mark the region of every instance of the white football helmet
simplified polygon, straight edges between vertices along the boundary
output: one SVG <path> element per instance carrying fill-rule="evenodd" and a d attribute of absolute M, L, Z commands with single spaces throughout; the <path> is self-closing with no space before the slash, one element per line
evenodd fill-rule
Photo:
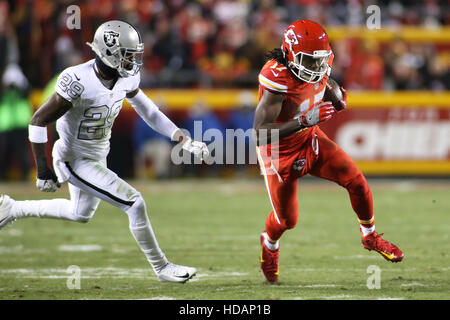
<path fill-rule="evenodd" d="M 131 25 L 123 21 L 117 20 L 112 20 L 104 23 L 98 27 L 95 33 L 94 38 L 92 43 L 87 43 L 101 60 L 104 63 L 111 68 L 116 69 L 121 77 L 126 77 L 136 75 L 140 70 L 143 64 L 142 59 L 144 48 L 139 32 Z"/>

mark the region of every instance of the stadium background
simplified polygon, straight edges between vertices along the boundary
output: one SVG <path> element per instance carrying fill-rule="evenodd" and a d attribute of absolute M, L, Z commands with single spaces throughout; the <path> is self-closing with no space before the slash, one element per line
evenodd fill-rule
<path fill-rule="evenodd" d="M 164 1 L 110 1 L 106 0 L 70 1 L 0 1 L 0 46 L 3 53 L 0 58 L 0 72 L 4 84 L 8 65 L 17 64 L 25 76 L 17 76 L 32 110 L 37 109 L 51 93 L 57 75 L 66 67 L 92 58 L 93 54 L 85 42 L 91 41 L 96 27 L 107 19 L 123 19 L 135 25 L 141 31 L 145 45 L 145 57 L 141 86 L 180 127 L 192 130 L 193 120 L 203 120 L 203 129 L 251 128 L 257 97 L 257 75 L 264 62 L 266 52 L 280 45 L 282 32 L 289 22 L 301 18 L 316 20 L 326 27 L 336 57 L 331 75 L 349 91 L 349 109 L 321 127 L 352 156 L 367 175 L 446 176 L 450 175 L 450 50 L 450 13 L 447 1 L 317 1 L 306 0 L 278 1 L 273 0 L 253 1 L 186 1 L 182 0 Z M 109 166 L 123 177 L 143 178 L 165 178 L 190 176 L 249 177 L 257 175 L 256 166 L 211 166 L 172 166 L 169 159 L 171 145 L 166 139 L 150 131 L 126 103 L 114 126 Z M 24 107 L 5 109 L 8 100 L 4 98 L 1 106 L 0 129 L 1 178 L 7 180 L 34 179 L 33 160 L 24 143 L 16 143 L 25 137 L 25 124 L 31 115 Z M 370 15 L 366 10 L 370 4 L 378 4 L 381 14 L 381 30 L 369 30 L 365 24 Z M 66 10 L 72 4 L 78 5 L 81 13 L 81 29 L 70 30 L 66 25 L 71 13 Z M 50 132 L 51 142 L 57 137 L 54 130 Z"/>
<path fill-rule="evenodd" d="M 312 177 L 305 177 L 300 184 L 300 219 L 296 228 L 283 236 L 280 260 L 280 285 L 267 286 L 259 269 L 259 237 L 271 205 L 257 165 L 173 166 L 167 158 L 172 144 L 149 130 L 126 103 L 114 126 L 109 166 L 142 193 L 148 206 L 150 218 L 161 247 L 173 262 L 198 267 L 198 276 L 184 287 L 159 283 L 128 230 L 128 219 L 120 210 L 102 201 L 90 224 L 79 224 L 57 220 L 23 219 L 0 231 L 0 299 L 282 299 L 450 299 L 449 267 L 450 113 L 450 12 L 448 1 L 322 1 L 304 0 L 274 1 L 96 0 L 86 1 L 0 0 L 0 79 L 2 84 L 15 83 L 19 90 L 3 85 L 0 94 L 0 191 L 18 200 L 69 197 L 66 183 L 55 193 L 41 193 L 35 186 L 35 172 L 27 138 L 27 125 L 32 113 L 51 93 L 57 75 L 66 67 L 93 58 L 92 52 L 85 42 L 91 41 L 96 27 L 107 19 L 123 19 L 138 26 L 145 40 L 145 61 L 141 85 L 181 128 L 191 128 L 194 120 L 203 120 L 203 128 L 250 128 L 256 103 L 257 77 L 267 51 L 280 45 L 282 31 L 291 21 L 303 18 L 316 20 L 325 26 L 336 56 L 332 76 L 348 89 L 349 108 L 323 126 L 324 130 L 348 152 L 367 175 L 373 195 L 377 229 L 406 252 L 401 264 L 388 264 L 378 254 L 361 249 L 358 224 L 344 189 Z M 370 30 L 366 27 L 367 7 L 374 4 L 381 8 L 381 30 Z M 366 285 L 369 264 L 382 268 L 381 290 L 369 290 Z M 70 290 L 67 285 L 67 268 L 74 264 L 82 269 L 81 290 Z M 74 3 L 80 7 L 81 29 L 69 30 L 67 8 Z M 57 137 L 53 127 L 49 129 L 51 143 Z M 381 176 L 395 179 L 373 179 Z"/>

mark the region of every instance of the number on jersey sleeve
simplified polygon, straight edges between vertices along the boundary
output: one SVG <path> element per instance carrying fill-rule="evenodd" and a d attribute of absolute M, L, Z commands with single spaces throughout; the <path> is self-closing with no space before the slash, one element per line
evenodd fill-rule
<path fill-rule="evenodd" d="M 57 85 L 61 91 L 65 93 L 72 99 L 77 99 L 82 94 L 84 90 L 84 86 L 79 82 L 75 80 L 74 82 L 72 78 L 69 73 L 64 73 L 59 76 L 58 80 Z"/>
<path fill-rule="evenodd" d="M 293 118 L 297 118 L 307 110 L 308 110 L 311 105 L 310 102 L 311 102 L 311 98 L 307 98 L 301 103 L 300 104 L 298 110 L 298 114 Z M 324 89 L 315 95 L 314 96 L 313 105 L 321 101 L 323 98 L 325 91 L 325 87 Z"/>

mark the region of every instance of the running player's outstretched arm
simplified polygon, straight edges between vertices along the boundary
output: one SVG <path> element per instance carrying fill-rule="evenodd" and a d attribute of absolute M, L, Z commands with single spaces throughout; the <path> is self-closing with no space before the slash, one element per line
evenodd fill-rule
<path fill-rule="evenodd" d="M 264 89 L 255 113 L 253 128 L 256 132 L 257 144 L 262 145 L 267 144 L 272 142 L 272 137 L 281 139 L 290 135 L 303 128 L 310 127 L 327 120 L 332 116 L 335 110 L 330 101 L 317 103 L 301 114 L 295 119 L 281 123 L 274 123 L 281 111 L 284 98 L 284 94 L 274 93 Z"/>
<path fill-rule="evenodd" d="M 46 154 L 47 132 L 46 126 L 54 122 L 67 112 L 72 106 L 71 102 L 67 101 L 56 93 L 54 93 L 34 114 L 30 121 L 29 130 L 29 138 L 31 145 L 37 168 L 37 186 L 41 191 L 48 192 L 54 192 L 60 185 L 54 172 L 48 168 Z"/>
<path fill-rule="evenodd" d="M 202 160 L 210 153 L 205 143 L 193 140 L 185 135 L 164 113 L 160 111 L 158 106 L 139 88 L 129 93 L 125 96 L 141 118 L 153 129 L 159 133 L 168 137 L 173 141 L 182 143 L 182 148 L 194 154 Z"/>

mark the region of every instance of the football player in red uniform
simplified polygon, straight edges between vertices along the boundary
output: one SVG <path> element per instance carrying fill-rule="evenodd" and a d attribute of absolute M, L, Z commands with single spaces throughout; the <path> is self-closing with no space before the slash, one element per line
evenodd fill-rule
<path fill-rule="evenodd" d="M 375 230 L 372 196 L 365 178 L 353 161 L 338 145 L 328 138 L 317 125 L 330 118 L 338 112 L 329 101 L 322 101 L 333 60 L 333 55 L 325 30 L 317 23 L 307 20 L 298 20 L 285 29 L 282 47 L 271 51 L 269 55 L 270 60 L 263 67 L 259 75 L 259 103 L 255 112 L 254 127 L 256 132 L 258 160 L 262 170 L 273 211 L 266 217 L 265 230 L 260 236 L 261 246 L 261 268 L 268 282 L 277 282 L 279 272 L 278 260 L 280 247 L 279 240 L 284 232 L 295 227 L 298 217 L 297 179 L 307 174 L 333 181 L 348 190 L 352 207 L 358 218 L 364 248 L 378 252 L 386 259 L 393 262 L 401 261 L 404 255 L 400 249 L 384 239 Z M 341 88 L 343 96 L 338 109 L 344 109 L 347 104 L 345 90 Z"/>

